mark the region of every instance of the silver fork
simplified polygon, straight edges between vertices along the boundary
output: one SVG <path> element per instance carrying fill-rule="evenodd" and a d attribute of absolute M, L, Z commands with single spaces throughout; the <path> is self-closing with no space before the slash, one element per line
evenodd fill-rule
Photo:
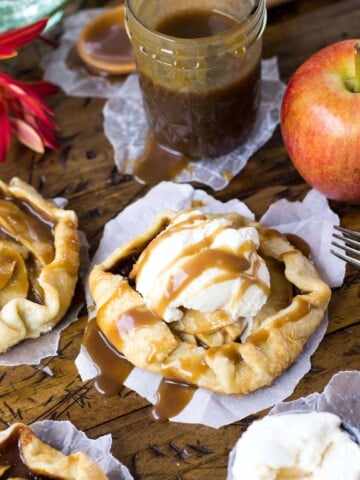
<path fill-rule="evenodd" d="M 330 249 L 331 253 L 360 270 L 360 232 L 349 230 L 339 226 L 334 226 L 334 229 L 340 233 L 333 233 L 333 238 L 341 241 L 343 243 L 339 243 L 335 241 L 332 242 L 332 245 L 338 249 L 345 252 L 344 254 L 336 250 Z"/>

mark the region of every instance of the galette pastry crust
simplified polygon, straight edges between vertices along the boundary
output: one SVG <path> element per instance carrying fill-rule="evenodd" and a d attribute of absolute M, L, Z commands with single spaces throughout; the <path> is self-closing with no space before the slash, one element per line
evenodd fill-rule
<path fill-rule="evenodd" d="M 35 435 L 31 428 L 21 423 L 16 423 L 0 433 L 0 452 L 5 448 L 10 439 L 15 439 L 22 460 L 31 473 L 57 479 L 66 480 L 107 480 L 107 476 L 102 471 L 87 455 L 81 452 L 66 455 L 43 442 Z"/>
<path fill-rule="evenodd" d="M 0 335 L 0 353 L 4 352 L 14 345 L 27 338 L 35 338 L 53 328 L 63 316 L 71 303 L 77 279 L 80 243 L 77 231 L 77 218 L 74 212 L 62 209 L 47 201 L 31 186 L 17 178 L 13 178 L 8 185 L 0 180 Z M 52 227 L 51 240 L 48 240 L 40 227 L 38 232 L 31 224 L 31 219 L 38 222 L 39 218 Z M 31 298 L 29 291 L 34 290 L 39 298 Z"/>
<path fill-rule="evenodd" d="M 136 291 L 133 283 L 126 273 L 117 274 L 117 267 L 126 259 L 137 256 L 174 216 L 173 212 L 162 212 L 146 232 L 113 252 L 103 263 L 94 267 L 90 275 L 90 291 L 97 308 L 97 324 L 110 343 L 135 365 L 177 381 L 190 383 L 220 393 L 242 395 L 269 385 L 287 368 L 295 361 L 309 338 L 322 320 L 330 298 L 330 289 L 320 278 L 312 263 L 281 234 L 258 223 L 236 214 L 228 214 L 221 216 L 231 220 L 234 226 L 254 226 L 259 234 L 261 255 L 267 263 L 271 276 L 272 289 L 268 301 L 253 320 L 251 330 L 242 344 L 237 337 L 242 330 L 241 326 L 227 322 L 221 323 L 217 312 L 202 319 L 208 331 L 195 332 L 197 323 L 191 318 L 195 312 L 186 312 L 181 322 L 167 323 L 147 310 L 142 296 Z M 136 309 L 137 315 L 146 312 L 146 316 L 135 323 L 128 320 Z M 272 268 L 271 263 L 277 264 L 277 268 Z M 282 272 L 278 271 L 281 263 Z M 215 323 L 216 329 L 210 328 Z"/>

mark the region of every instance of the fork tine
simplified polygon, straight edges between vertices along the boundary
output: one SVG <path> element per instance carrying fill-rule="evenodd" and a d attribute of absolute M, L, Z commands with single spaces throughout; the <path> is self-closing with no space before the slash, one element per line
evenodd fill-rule
<path fill-rule="evenodd" d="M 334 250 L 330 250 L 331 253 L 337 257 L 341 259 L 347 263 L 352 265 L 353 266 L 358 269 L 360 269 L 360 261 L 351 257 L 342 254 Z"/>
<path fill-rule="evenodd" d="M 342 245 L 336 242 L 331 242 L 332 245 L 336 247 L 345 251 L 345 252 L 354 254 L 358 256 L 360 256 L 360 250 L 352 248 L 348 246 Z"/>
<path fill-rule="evenodd" d="M 334 229 L 339 231 L 353 239 L 360 239 L 360 232 L 358 232 L 351 230 L 346 229 L 343 227 L 335 225 L 334 228 Z"/>
<path fill-rule="evenodd" d="M 338 249 L 342 250 L 347 254 L 343 254 L 336 250 L 331 249 L 330 252 L 337 257 L 349 264 L 360 270 L 360 260 L 357 258 L 360 257 L 360 233 L 358 232 L 352 231 L 339 226 L 334 226 L 334 229 L 341 233 L 341 235 L 334 233 L 332 237 L 339 240 L 343 243 L 340 243 L 333 241 L 331 244 Z M 352 256 L 355 255 L 356 257 Z"/>
<path fill-rule="evenodd" d="M 333 237 L 342 241 L 347 245 L 360 248 L 360 241 L 357 241 L 350 238 L 345 237 L 341 235 L 335 234 L 333 234 Z M 356 252 L 354 253 L 360 253 L 358 252 L 360 251 Z"/>

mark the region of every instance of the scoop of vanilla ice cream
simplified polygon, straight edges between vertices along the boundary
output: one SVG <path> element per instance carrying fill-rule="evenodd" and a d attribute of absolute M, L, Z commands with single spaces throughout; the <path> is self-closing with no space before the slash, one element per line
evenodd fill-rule
<path fill-rule="evenodd" d="M 229 479 L 234 480 L 297 480 L 360 480 L 360 448 L 341 427 L 341 419 L 334 414 L 323 412 L 312 412 L 310 413 L 286 414 L 269 416 L 253 423 L 238 441 L 234 449 L 234 456 L 233 463 L 229 467 Z"/>
<path fill-rule="evenodd" d="M 143 297 L 147 306 L 168 322 L 179 320 L 183 317 L 183 308 L 207 312 L 221 310 L 231 315 L 233 322 L 240 317 L 254 317 L 267 300 L 270 286 L 270 276 L 264 260 L 258 255 L 259 239 L 257 231 L 254 227 L 234 227 L 228 218 L 207 218 L 202 212 L 191 210 L 177 214 L 166 229 L 159 234 L 145 249 L 136 266 L 136 289 Z"/>

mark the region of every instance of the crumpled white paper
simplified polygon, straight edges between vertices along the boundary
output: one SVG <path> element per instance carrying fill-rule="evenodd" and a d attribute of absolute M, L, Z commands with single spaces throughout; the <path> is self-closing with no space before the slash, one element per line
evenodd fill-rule
<path fill-rule="evenodd" d="M 276 57 L 271 59 L 262 61 L 262 90 L 260 107 L 255 124 L 244 144 L 228 154 L 210 159 L 204 159 L 192 162 L 172 180 L 179 182 L 197 182 L 208 185 L 215 190 L 220 190 L 226 187 L 230 180 L 244 168 L 252 154 L 269 140 L 280 121 L 280 110 L 282 98 L 285 90 L 285 85 L 280 81 Z M 107 101 L 104 107 L 104 131 L 115 151 L 115 163 L 120 173 L 133 174 L 135 162 L 143 153 L 148 128 L 142 103 L 141 93 L 137 75 L 133 74 L 128 77 L 116 96 Z"/>
<path fill-rule="evenodd" d="M 224 203 L 220 202 L 201 190 L 195 190 L 189 185 L 183 185 L 170 182 L 162 182 L 148 192 L 146 196 L 129 206 L 105 225 L 103 236 L 91 265 L 101 263 L 120 245 L 140 234 L 148 227 L 155 216 L 164 209 L 177 211 L 195 206 L 205 212 L 216 213 L 237 212 L 250 218 L 255 218 L 253 214 L 244 203 L 234 199 Z M 280 376 L 271 387 L 261 389 L 256 392 L 240 398 L 212 393 L 204 389 L 198 389 L 190 402 L 182 412 L 170 420 L 187 423 L 198 423 L 217 428 L 234 422 L 271 406 L 289 396 L 293 391 L 300 380 L 311 368 L 310 358 L 324 336 L 327 325 L 327 317 L 322 322 L 305 346 L 304 350 L 295 363 Z M 268 225 L 288 233 L 299 233 L 312 248 L 313 257 L 322 277 L 329 280 L 331 285 L 340 285 L 345 275 L 345 265 L 340 259 L 329 257 L 328 241 L 333 224 L 339 224 L 339 218 L 329 207 L 326 198 L 312 189 L 303 202 L 289 202 L 283 199 L 273 204 L 261 220 Z M 156 402 L 156 392 L 161 380 L 160 376 L 135 367 L 126 380 L 125 385 L 134 390 L 153 404 Z M 76 364 L 81 377 L 85 381 L 98 376 L 98 370 L 89 357 L 85 349 L 81 348 Z M 317 232 L 321 232 L 324 238 L 322 242 L 317 241 Z M 93 305 L 88 292 L 88 305 Z"/>
<path fill-rule="evenodd" d="M 56 85 L 60 86 L 68 95 L 82 97 L 87 97 L 110 98 L 118 93 L 120 85 L 125 77 L 119 77 L 119 81 L 114 81 L 104 76 L 93 74 L 84 66 L 80 60 L 74 66 L 70 68 L 68 60 L 70 54 L 75 47 L 77 39 L 83 27 L 91 20 L 105 11 L 107 9 L 90 9 L 83 10 L 67 17 L 64 23 L 64 31 L 58 48 L 47 54 L 41 59 L 41 66 L 44 71 L 44 79 L 51 82 Z"/>
<path fill-rule="evenodd" d="M 269 415 L 274 415 L 286 413 L 327 412 L 333 413 L 340 417 L 345 428 L 356 441 L 360 444 L 360 411 L 359 407 L 360 397 L 360 371 L 340 371 L 332 377 L 322 393 L 316 392 L 293 401 L 278 403 L 269 413 Z M 229 466 L 227 480 L 233 480 L 233 476 L 230 469 L 235 457 L 235 446 L 230 453 L 228 462 Z"/>
<path fill-rule="evenodd" d="M 323 412 L 330 412 L 339 416 L 344 424 L 355 429 L 355 434 L 360 445 L 360 371 L 342 371 L 335 374 L 329 382 L 322 393 L 315 392 L 305 397 L 289 402 L 283 402 L 276 405 L 268 414 L 273 415 L 288 412 L 308 412 L 312 411 Z"/>
<path fill-rule="evenodd" d="M 45 420 L 33 423 L 30 427 L 40 439 L 54 448 L 66 455 L 81 451 L 90 457 L 103 471 L 108 476 L 109 480 L 129 480 L 133 479 L 127 468 L 111 455 L 111 449 L 112 439 L 110 434 L 94 439 L 90 439 L 82 432 L 76 429 L 74 425 L 68 421 L 57 421 Z"/>

